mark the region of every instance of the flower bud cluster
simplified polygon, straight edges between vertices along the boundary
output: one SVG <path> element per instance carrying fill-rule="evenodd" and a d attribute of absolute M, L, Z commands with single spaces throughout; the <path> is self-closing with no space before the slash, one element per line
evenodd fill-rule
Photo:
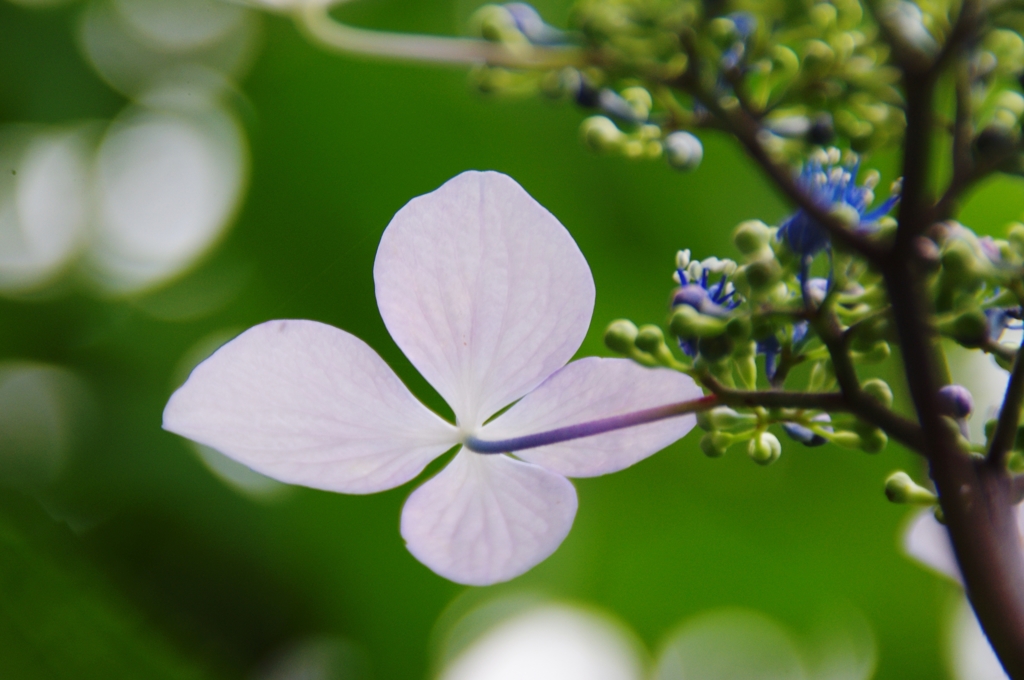
<path fill-rule="evenodd" d="M 1024 224 L 1012 223 L 1006 227 L 1006 239 L 981 238 L 971 230 L 958 222 L 948 221 L 933 226 L 927 238 L 923 237 L 918 251 L 933 270 L 930 282 L 940 332 L 965 347 L 991 349 L 1008 327 L 1019 327 L 1024 299 Z"/>
<path fill-rule="evenodd" d="M 740 257 L 737 261 L 712 257 L 697 261 L 688 249 L 677 253 L 668 329 L 679 352 L 673 350 L 661 329 L 653 324 L 639 327 L 624 319 L 611 323 L 604 338 L 609 348 L 644 364 L 664 366 L 689 373 L 702 382 L 735 391 L 752 391 L 772 387 L 817 392 L 836 391 L 836 378 L 831 355 L 812 322 L 822 308 L 834 316 L 843 329 L 849 330 L 849 359 L 856 364 L 876 363 L 889 358 L 890 323 L 885 312 L 887 304 L 876 275 L 850 260 L 837 257 L 830 280 L 804 277 L 804 258 L 796 256 L 780 235 L 781 229 L 753 220 L 739 224 L 732 239 Z M 828 443 L 872 453 L 882 450 L 888 441 L 883 431 L 846 414 L 831 414 L 817 409 L 765 408 L 728 404 L 699 415 L 698 423 L 706 432 L 700 447 L 710 456 L 722 455 L 729 447 L 742 443 L 755 463 L 768 464 L 777 460 L 782 450 L 778 437 L 768 429 L 775 425 L 789 439 L 810 447 Z M 891 406 L 894 394 L 883 380 L 873 379 L 862 382 L 860 392 L 887 408 Z"/>

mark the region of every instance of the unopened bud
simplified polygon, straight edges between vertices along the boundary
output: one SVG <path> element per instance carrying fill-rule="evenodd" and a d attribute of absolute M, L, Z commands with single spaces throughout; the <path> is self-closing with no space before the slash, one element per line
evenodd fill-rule
<path fill-rule="evenodd" d="M 689 305 L 681 305 L 674 311 L 670 324 L 670 331 L 678 337 L 683 338 L 705 337 L 719 335 L 725 330 L 726 322 L 722 319 L 702 314 Z"/>
<path fill-rule="evenodd" d="M 754 414 L 746 413 L 740 413 L 729 407 L 721 406 L 708 411 L 708 418 L 713 430 L 726 430 L 741 427 L 749 427 L 757 423 L 757 418 Z"/>
<path fill-rule="evenodd" d="M 609 349 L 620 354 L 630 354 L 635 347 L 635 342 L 638 335 L 638 329 L 632 321 L 621 319 L 612 322 L 605 331 L 604 338 L 604 342 Z"/>
<path fill-rule="evenodd" d="M 738 225 L 733 234 L 733 240 L 736 247 L 742 254 L 747 255 L 755 253 L 766 247 L 771 238 L 772 232 L 768 226 L 759 220 L 748 220 Z"/>
<path fill-rule="evenodd" d="M 639 349 L 650 354 L 654 354 L 665 345 L 664 335 L 661 329 L 657 326 L 650 324 L 646 324 L 638 329 L 634 342 L 635 346 Z"/>
<path fill-rule="evenodd" d="M 973 410 L 974 405 L 972 393 L 963 386 L 954 384 L 941 387 L 938 393 L 938 403 L 940 411 L 943 415 L 947 415 L 957 419 L 967 418 Z"/>
<path fill-rule="evenodd" d="M 881 452 L 885 449 L 888 443 L 888 437 L 885 432 L 876 427 L 858 427 L 858 433 L 861 439 L 859 448 L 866 453 L 872 454 Z"/>
<path fill-rule="evenodd" d="M 764 432 L 749 441 L 748 446 L 748 456 L 757 463 L 761 465 L 768 465 L 776 461 L 781 455 L 781 444 L 776 436 L 768 432 Z"/>
<path fill-rule="evenodd" d="M 862 391 L 866 394 L 879 402 L 887 408 L 892 406 L 894 397 L 891 389 L 885 381 L 877 378 L 866 380 L 862 385 Z"/>
<path fill-rule="evenodd" d="M 854 432 L 846 430 L 834 432 L 830 439 L 833 443 L 844 448 L 856 449 L 862 447 L 862 438 Z"/>
<path fill-rule="evenodd" d="M 690 171 L 696 169 L 701 163 L 703 156 L 703 148 L 700 140 L 688 132 L 676 131 L 666 136 L 663 143 L 665 153 L 670 166 L 680 171 Z"/>
<path fill-rule="evenodd" d="M 734 440 L 733 436 L 722 432 L 709 432 L 702 437 L 700 441 L 701 450 L 709 457 L 719 457 L 723 455 Z"/>
<path fill-rule="evenodd" d="M 766 258 L 752 262 L 742 267 L 746 280 L 751 289 L 755 291 L 763 291 L 773 286 L 779 279 L 782 273 L 781 266 L 777 260 Z"/>
<path fill-rule="evenodd" d="M 625 136 L 609 118 L 602 116 L 592 116 L 581 122 L 580 133 L 585 144 L 595 151 L 604 152 L 617 150 L 623 143 Z"/>
<path fill-rule="evenodd" d="M 929 490 L 915 483 L 906 472 L 899 471 L 892 474 L 886 479 L 884 488 L 886 497 L 893 503 L 906 504 L 932 505 L 938 502 L 937 496 Z"/>
<path fill-rule="evenodd" d="M 965 347 L 978 347 L 988 338 L 988 321 L 984 313 L 979 309 L 965 311 L 950 321 L 940 324 L 940 330 L 951 337 Z"/>

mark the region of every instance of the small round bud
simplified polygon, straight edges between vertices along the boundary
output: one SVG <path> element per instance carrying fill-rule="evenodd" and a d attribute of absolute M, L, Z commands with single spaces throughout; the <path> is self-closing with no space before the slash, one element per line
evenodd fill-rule
<path fill-rule="evenodd" d="M 714 363 L 731 355 L 734 347 L 734 343 L 730 337 L 724 334 L 720 334 L 712 337 L 701 337 L 698 342 L 698 352 L 700 356 L 709 362 Z"/>
<path fill-rule="evenodd" d="M 973 410 L 974 403 L 972 394 L 964 386 L 954 384 L 941 387 L 938 393 L 938 402 L 940 411 L 943 415 L 947 415 L 957 419 L 967 418 Z"/>
<path fill-rule="evenodd" d="M 906 504 L 916 504 L 931 505 L 938 502 L 937 497 L 929 490 L 915 483 L 907 473 L 902 471 L 897 471 L 886 478 L 884 488 L 886 497 L 893 503 Z"/>
<path fill-rule="evenodd" d="M 774 259 L 762 259 L 749 263 L 742 268 L 745 274 L 746 281 L 753 291 L 762 291 L 774 285 L 779 279 L 782 273 L 781 267 L 778 261 Z"/>
<path fill-rule="evenodd" d="M 638 335 L 638 329 L 632 321 L 621 319 L 612 322 L 605 331 L 604 338 L 604 342 L 608 348 L 620 354 L 630 354 L 635 347 L 635 342 Z"/>
<path fill-rule="evenodd" d="M 862 391 L 869 396 L 878 401 L 887 408 L 892 406 L 894 397 L 891 389 L 885 381 L 877 378 L 866 380 L 862 385 Z"/>
<path fill-rule="evenodd" d="M 888 436 L 881 429 L 873 427 L 867 427 L 863 428 L 858 428 L 861 439 L 860 448 L 866 453 L 872 454 L 879 453 L 885 449 L 888 443 Z"/>
<path fill-rule="evenodd" d="M 663 143 L 664 148 L 669 165 L 678 170 L 689 171 L 696 169 L 701 163 L 703 156 L 703 148 L 699 139 L 688 132 L 676 131 L 666 136 Z"/>
<path fill-rule="evenodd" d="M 608 117 L 600 116 L 592 116 L 581 122 L 580 133 L 585 144 L 592 149 L 599 152 L 615 151 L 622 146 L 625 136 Z"/>
<path fill-rule="evenodd" d="M 751 324 L 748 318 L 742 317 L 736 317 L 731 319 L 727 322 L 725 331 L 728 336 L 734 340 L 741 341 L 748 339 L 751 333 Z"/>
<path fill-rule="evenodd" d="M 749 427 L 756 424 L 757 418 L 754 414 L 746 413 L 740 413 L 729 407 L 723 406 L 719 406 L 707 412 L 709 421 L 713 429 L 718 430 L 725 430 L 742 427 Z"/>
<path fill-rule="evenodd" d="M 771 229 L 761 221 L 757 220 L 748 220 L 738 225 L 733 234 L 733 240 L 736 247 L 742 254 L 747 255 L 758 252 L 768 244 L 771 238 Z"/>
<path fill-rule="evenodd" d="M 833 217 L 839 220 L 848 227 L 853 228 L 857 227 L 860 222 L 860 213 L 852 206 L 844 202 L 835 205 L 829 210 L 829 214 Z"/>
<path fill-rule="evenodd" d="M 978 347 L 988 338 L 988 319 L 981 310 L 969 310 L 957 316 L 950 322 L 940 325 L 940 330 L 949 335 L 960 344 L 966 347 Z"/>
<path fill-rule="evenodd" d="M 716 458 L 722 456 L 733 442 L 733 436 L 719 432 L 709 432 L 702 437 L 700 441 L 701 450 L 709 457 Z"/>
<path fill-rule="evenodd" d="M 757 463 L 761 465 L 768 465 L 776 461 L 781 455 L 781 444 L 776 436 L 768 432 L 764 432 L 749 441 L 748 446 L 748 456 Z"/>
<path fill-rule="evenodd" d="M 665 343 L 663 332 L 659 327 L 651 324 L 647 324 L 640 327 L 634 341 L 635 346 L 639 349 L 650 354 L 656 353 Z"/>
<path fill-rule="evenodd" d="M 860 354 L 858 359 L 865 363 L 879 363 L 888 359 L 891 355 L 891 349 L 889 344 L 884 341 L 878 341 L 872 345 L 869 350 Z"/>

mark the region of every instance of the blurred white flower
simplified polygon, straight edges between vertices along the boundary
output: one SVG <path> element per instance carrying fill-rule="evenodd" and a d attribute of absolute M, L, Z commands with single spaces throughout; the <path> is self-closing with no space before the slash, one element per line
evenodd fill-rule
<path fill-rule="evenodd" d="M 260 18 L 258 13 L 220 0 L 93 0 L 82 14 L 78 31 L 79 45 L 85 57 L 99 75 L 114 88 L 130 97 L 138 96 L 167 74 L 185 66 L 200 66 L 233 78 L 243 76 L 255 58 L 260 42 Z"/>
<path fill-rule="evenodd" d="M 98 148 L 96 163 L 96 210 L 95 231 L 88 254 L 90 268 L 102 287 L 111 292 L 133 292 L 157 285 L 187 269 L 221 237 L 242 197 L 247 175 L 248 160 L 246 142 L 234 118 L 213 104 L 200 111 L 130 109 L 113 123 Z"/>
<path fill-rule="evenodd" d="M 566 364 L 579 347 L 589 327 L 595 292 L 589 266 L 563 226 L 509 177 L 496 173 L 466 172 L 399 210 L 382 236 L 374 266 L 377 301 L 383 320 L 398 346 L 454 410 L 457 425 L 451 425 L 424 407 L 368 345 L 346 332 L 311 321 L 271 321 L 248 330 L 198 366 L 170 400 L 164 414 L 164 428 L 210 446 L 276 480 L 346 493 L 371 493 L 399 486 L 416 477 L 431 460 L 474 437 L 503 440 L 700 397 L 701 391 L 688 376 L 666 369 L 646 369 L 628 360 L 588 358 Z M 620 470 L 658 451 L 693 429 L 695 418 L 689 415 L 516 452 L 518 459 L 460 449 L 449 465 L 411 494 L 402 512 L 401 533 L 413 555 L 441 576 L 466 584 L 489 584 L 517 577 L 550 555 L 567 536 L 577 509 L 576 492 L 566 476 L 593 476 Z M 487 420 L 516 400 L 516 404 L 491 423 Z"/>
<path fill-rule="evenodd" d="M 449 663 L 440 675 L 440 680 L 641 680 L 645 676 L 637 644 L 623 627 L 608 617 L 587 609 L 554 603 L 536 606 L 504 620 L 487 630 Z"/>
<path fill-rule="evenodd" d="M 81 133 L 77 131 L 20 127 L 6 129 L 0 140 L 0 290 L 12 292 L 29 291 L 47 284 L 63 271 L 78 254 L 83 242 L 91 208 L 89 189 L 89 149 Z"/>
<path fill-rule="evenodd" d="M 0 486 L 32 491 L 41 489 L 56 478 L 77 442 L 86 432 L 93 405 L 91 394 L 85 382 L 75 373 L 62 367 L 28 362 L 0 363 Z"/>
<path fill-rule="evenodd" d="M 960 598 L 953 615 L 948 648 L 950 668 L 956 680 L 1009 680 L 983 632 L 971 607 L 966 598 Z"/>

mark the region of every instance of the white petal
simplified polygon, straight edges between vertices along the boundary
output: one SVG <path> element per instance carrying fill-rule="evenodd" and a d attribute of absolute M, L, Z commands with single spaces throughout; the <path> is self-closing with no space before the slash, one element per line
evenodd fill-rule
<path fill-rule="evenodd" d="M 430 194 L 413 199 L 396 214 L 382 236 L 374 267 L 377 301 L 385 324 L 404 353 L 453 408 L 461 425 L 473 429 L 502 407 L 527 393 L 570 359 L 581 344 L 589 325 L 594 303 L 594 283 L 586 261 L 566 229 L 511 178 L 495 172 L 464 172 Z"/>
<path fill-rule="evenodd" d="M 636 644 L 617 622 L 589 611 L 560 604 L 547 604 L 519 614 L 489 629 L 449 665 L 440 676 L 442 680 L 638 680 L 644 676 Z"/>
<path fill-rule="evenodd" d="M 420 404 L 379 356 L 361 340 L 341 330 L 313 321 L 270 321 L 250 329 L 220 349 L 194 370 L 186 383 L 172 397 L 164 411 L 164 428 L 216 449 L 255 470 L 280 481 L 346 493 L 370 493 L 398 486 L 419 474 L 427 463 L 457 443 L 457 431 Z"/>
<path fill-rule="evenodd" d="M 946 528 L 935 519 L 931 509 L 921 511 L 913 517 L 904 534 L 903 543 L 907 555 L 929 568 L 961 584 L 962 579 Z"/>
<path fill-rule="evenodd" d="M 588 357 L 568 364 L 503 414 L 480 430 L 478 437 L 485 440 L 497 440 L 537 433 L 702 397 L 702 392 L 690 377 L 673 370 L 643 367 L 629 360 Z M 686 435 L 696 425 L 695 415 L 685 415 L 601 434 L 516 452 L 516 456 L 566 476 L 585 477 L 610 473 L 627 467 L 651 455 Z"/>
<path fill-rule="evenodd" d="M 503 455 L 481 455 L 461 449 L 451 463 L 440 473 L 417 489 L 406 502 L 402 515 L 401 532 L 411 553 L 420 561 L 438 574 L 456 582 L 472 585 L 486 585 L 509 580 L 525 572 L 552 554 L 569 532 L 577 509 L 576 491 L 567 479 L 536 466 L 511 459 Z"/>

